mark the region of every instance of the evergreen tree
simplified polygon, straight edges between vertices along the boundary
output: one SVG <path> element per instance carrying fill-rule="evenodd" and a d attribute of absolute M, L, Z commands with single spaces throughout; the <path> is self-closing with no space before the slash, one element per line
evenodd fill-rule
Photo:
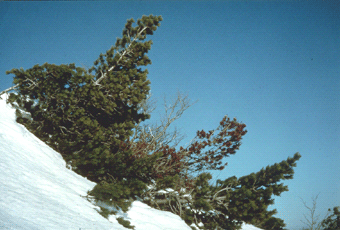
<path fill-rule="evenodd" d="M 277 210 L 268 211 L 268 206 L 274 203 L 273 195 L 278 196 L 284 191 L 288 191 L 288 187 L 283 185 L 280 181 L 293 178 L 294 170 L 292 168 L 296 166 L 296 162 L 301 157 L 299 153 L 295 153 L 294 157 L 273 165 L 262 169 L 259 172 L 238 178 L 234 176 L 223 180 L 218 180 L 214 186 L 209 184 L 209 180 L 213 177 L 208 173 L 200 174 L 194 181 L 194 186 L 187 188 L 186 192 L 182 193 L 179 189 L 174 193 L 170 194 L 166 197 L 158 197 L 154 200 L 148 198 L 149 203 L 164 210 L 172 211 L 181 216 L 189 224 L 202 222 L 207 229 L 215 229 L 216 227 L 224 229 L 235 229 L 240 228 L 242 221 L 259 227 L 265 229 L 284 229 L 285 225 L 282 219 L 273 217 Z"/>
<path fill-rule="evenodd" d="M 72 64 L 66 65 L 57 65 L 45 63 L 26 70 L 20 69 L 13 69 L 6 74 L 14 74 L 14 83 L 16 87 L 17 94 L 11 94 L 8 101 L 17 106 L 17 121 L 23 124 L 33 133 L 60 153 L 75 171 L 95 182 L 103 181 L 111 183 L 129 178 L 133 178 L 145 183 L 150 181 L 148 173 L 152 161 L 134 157 L 133 153 L 126 148 L 125 142 L 133 133 L 133 128 L 140 122 L 151 117 L 141 109 L 140 105 L 150 92 L 150 82 L 147 78 L 148 70 L 142 67 L 152 63 L 146 54 L 151 48 L 152 40 L 146 40 L 148 35 L 152 35 L 160 24 L 161 16 L 144 16 L 137 21 L 137 25 L 133 27 L 134 19 L 128 20 L 123 31 L 123 38 L 117 38 L 116 44 L 104 54 L 100 54 L 93 67 L 87 71 Z M 22 116 L 29 113 L 30 117 Z M 141 185 L 137 181 L 134 185 Z M 142 190 L 143 186 L 136 191 Z"/>
<path fill-rule="evenodd" d="M 333 213 L 323 220 L 321 224 L 323 230 L 340 230 L 340 207 L 334 207 L 333 209 Z M 331 209 L 327 210 L 331 212 Z"/>
<path fill-rule="evenodd" d="M 26 70 L 14 68 L 6 73 L 15 75 L 14 80 L 16 94 L 11 93 L 8 101 L 17 108 L 17 121 L 25 126 L 38 137 L 60 153 L 72 168 L 78 173 L 97 183 L 90 193 L 94 198 L 122 208 L 126 210 L 131 200 L 138 196 L 156 208 L 170 211 L 179 215 L 189 224 L 203 223 L 205 229 L 239 229 L 242 221 L 267 229 L 283 229 L 284 225 L 283 220 L 273 217 L 277 210 L 267 211 L 268 206 L 274 203 L 273 195 L 278 196 L 289 188 L 278 182 L 287 179 L 292 179 L 296 162 L 301 156 L 297 153 L 293 157 L 241 178 L 232 177 L 217 181 L 216 185 L 210 185 L 211 175 L 205 170 L 221 170 L 227 165 L 222 163 L 225 158 L 235 154 L 241 145 L 241 140 L 247 132 L 246 125 L 226 116 L 221 121 L 216 129 L 208 131 L 197 131 L 195 138 L 188 146 L 177 147 L 177 132 L 169 133 L 168 128 L 189 106 L 185 98 L 179 97 L 167 110 L 167 117 L 158 125 L 145 127 L 140 124 L 151 116 L 145 106 L 150 88 L 145 66 L 152 63 L 147 54 L 151 47 L 152 40 L 145 40 L 147 36 L 152 35 L 160 24 L 161 16 L 143 16 L 133 27 L 134 19 L 128 20 L 123 30 L 123 34 L 105 54 L 101 54 L 89 71 L 71 64 L 56 65 L 45 63 Z M 168 192 L 159 193 L 160 189 Z"/>

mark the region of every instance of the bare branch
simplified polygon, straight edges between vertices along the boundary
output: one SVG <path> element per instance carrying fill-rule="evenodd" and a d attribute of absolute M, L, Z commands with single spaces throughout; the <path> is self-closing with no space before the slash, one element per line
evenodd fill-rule
<path fill-rule="evenodd" d="M 177 97 L 170 106 L 166 101 L 164 101 L 165 113 L 159 124 L 146 125 L 142 126 L 138 124 L 134 131 L 134 135 L 132 139 L 132 148 L 136 148 L 137 144 L 143 142 L 148 144 L 144 148 L 139 150 L 149 154 L 157 150 L 163 146 L 170 145 L 176 146 L 184 137 L 180 135 L 179 131 L 176 128 L 169 132 L 170 125 L 176 120 L 181 117 L 185 110 L 189 108 L 192 104 L 189 100 L 187 96 L 183 96 L 182 94 L 178 93 Z M 143 111 L 149 111 L 150 105 L 147 100 L 143 106 Z"/>
<path fill-rule="evenodd" d="M 316 210 L 316 205 L 319 194 L 312 198 L 312 207 L 308 206 L 304 200 L 300 197 L 301 200 L 304 205 L 304 207 L 308 209 L 309 210 L 309 214 L 307 217 L 304 213 L 304 217 L 305 221 L 301 220 L 300 221 L 305 224 L 307 225 L 309 230 L 321 230 L 321 223 L 319 220 L 320 215 L 317 215 L 315 214 Z"/>
<path fill-rule="evenodd" d="M 216 192 L 212 199 L 213 200 L 220 200 L 221 198 L 221 197 L 218 197 L 217 198 L 217 194 L 223 191 L 226 191 L 231 190 L 231 186 L 229 184 L 228 186 Z M 226 197 L 222 197 L 223 198 L 224 198 Z"/>
<path fill-rule="evenodd" d="M 19 83 L 15 85 L 1 92 L 0 91 L 0 96 L 10 91 L 14 90 L 20 86 L 20 85 Z M 31 84 L 28 88 L 32 88 L 31 89 L 37 86 L 37 84 L 32 80 L 28 78 L 24 81 L 28 81 L 32 83 Z"/>
<path fill-rule="evenodd" d="M 16 85 L 11 87 L 1 92 L 0 91 L 0 95 L 4 94 L 10 91 L 15 89 L 15 88 L 19 87 L 19 84 Z"/>

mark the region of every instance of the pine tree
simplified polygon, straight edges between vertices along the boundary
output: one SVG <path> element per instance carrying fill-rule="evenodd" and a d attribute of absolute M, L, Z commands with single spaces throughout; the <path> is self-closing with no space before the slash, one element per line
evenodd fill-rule
<path fill-rule="evenodd" d="M 247 132 L 246 125 L 226 116 L 221 121 L 216 129 L 208 131 L 200 130 L 188 146 L 177 146 L 177 132 L 169 133 L 168 128 L 189 106 L 188 101 L 180 96 L 167 110 L 167 115 L 160 125 L 144 127 L 141 123 L 150 117 L 146 103 L 151 85 L 147 77 L 148 72 L 145 66 L 152 63 L 147 54 L 153 42 L 145 39 L 154 33 L 162 20 L 160 16 L 149 15 L 139 19 L 135 27 L 133 19 L 128 20 L 124 27 L 122 36 L 105 54 L 101 54 L 89 70 L 70 64 L 57 65 L 45 63 L 26 70 L 14 68 L 6 73 L 15 75 L 14 80 L 16 94 L 11 93 L 8 102 L 16 107 L 17 121 L 25 126 L 38 137 L 60 153 L 73 170 L 98 184 L 88 193 L 95 198 L 126 210 L 130 202 L 137 196 L 157 208 L 178 214 L 189 224 L 203 223 L 205 229 L 239 229 L 242 222 L 250 223 L 265 229 L 282 229 L 285 225 L 283 220 L 274 217 L 276 210 L 268 211 L 268 206 L 274 203 L 273 195 L 278 196 L 289 189 L 279 181 L 293 178 L 295 163 L 301 156 L 297 153 L 292 158 L 262 169 L 258 172 L 239 178 L 233 177 L 217 181 L 216 185 L 209 184 L 212 177 L 206 170 L 221 170 L 227 165 L 222 163 L 225 158 L 235 154 L 240 147 L 242 138 Z M 167 193 L 158 193 L 166 188 Z"/>
<path fill-rule="evenodd" d="M 105 54 L 100 54 L 99 58 L 94 62 L 94 66 L 88 70 L 78 67 L 73 64 L 67 64 L 57 65 L 45 63 L 26 70 L 20 69 L 13 69 L 6 74 L 14 74 L 14 83 L 16 87 L 17 94 L 11 94 L 8 101 L 17 106 L 17 121 L 25 125 L 29 130 L 56 150 L 61 153 L 64 158 L 75 171 L 93 181 L 111 183 L 129 178 L 145 183 L 149 181 L 148 173 L 152 159 L 144 159 L 136 158 L 132 152 L 128 150 L 125 143 L 132 134 L 135 125 L 147 119 L 151 116 L 141 109 L 140 104 L 147 98 L 150 88 L 150 82 L 147 78 L 148 70 L 142 67 L 151 64 L 151 60 L 146 56 L 152 45 L 152 40 L 146 40 L 147 36 L 152 35 L 160 24 L 161 16 L 144 16 L 137 21 L 137 25 L 133 27 L 134 19 L 128 20 L 124 27 L 122 37 L 117 39 L 115 46 L 111 47 Z M 142 186 L 139 191 L 143 189 L 145 185 L 135 181 L 134 185 Z M 22 116 L 29 113 L 30 117 Z"/>
<path fill-rule="evenodd" d="M 174 211 L 190 224 L 202 222 L 207 229 L 215 229 L 216 227 L 224 229 L 236 229 L 240 228 L 242 222 L 249 223 L 264 229 L 284 229 L 285 225 L 283 220 L 274 217 L 276 210 L 267 211 L 268 207 L 274 203 L 273 195 L 278 196 L 284 191 L 288 191 L 288 187 L 279 182 L 282 180 L 292 179 L 294 172 L 293 167 L 296 167 L 296 162 L 301 157 L 298 152 L 293 157 L 281 162 L 262 169 L 259 172 L 238 178 L 234 176 L 223 180 L 218 180 L 215 185 L 210 185 L 209 181 L 213 177 L 208 173 L 203 173 L 194 179 L 194 185 L 191 190 L 188 187 L 189 192 L 181 194 L 179 189 L 177 193 L 169 194 L 168 197 L 160 198 L 154 202 L 154 206 L 158 207 L 164 210 Z M 172 200 L 168 203 L 164 200 Z"/>
<path fill-rule="evenodd" d="M 333 208 L 333 213 L 323 220 L 321 224 L 323 230 L 339 230 L 340 228 L 340 207 L 338 206 Z M 331 212 L 331 209 L 327 210 L 330 212 Z"/>

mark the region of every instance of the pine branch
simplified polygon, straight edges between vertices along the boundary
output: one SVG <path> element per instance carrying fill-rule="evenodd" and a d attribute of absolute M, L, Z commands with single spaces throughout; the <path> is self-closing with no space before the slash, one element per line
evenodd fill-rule
<path fill-rule="evenodd" d="M 0 95 L 7 93 L 9 91 L 13 90 L 18 87 L 19 87 L 19 84 L 16 85 L 11 87 L 1 92 L 0 91 Z"/>
<path fill-rule="evenodd" d="M 20 83 L 17 84 L 1 92 L 0 91 L 0 95 L 2 95 L 19 87 L 20 85 Z M 37 86 L 37 83 L 32 80 L 28 78 L 27 78 L 23 81 L 26 82 L 28 81 L 32 83 L 31 84 L 28 88 L 32 88 L 31 89 Z"/>
<path fill-rule="evenodd" d="M 120 58 L 118 60 L 116 65 L 110 67 L 107 72 L 103 73 L 101 70 L 101 77 L 92 83 L 94 83 L 94 85 L 100 85 L 100 83 L 103 79 L 107 77 L 107 73 L 111 72 L 119 63 L 122 59 L 125 56 L 130 53 L 132 52 L 128 49 L 130 49 L 133 42 L 135 41 L 140 37 L 144 30 L 148 28 L 149 27 L 144 27 L 136 36 L 126 49 L 124 51 L 121 55 L 120 53 Z M 119 55 L 119 52 L 118 53 Z"/>

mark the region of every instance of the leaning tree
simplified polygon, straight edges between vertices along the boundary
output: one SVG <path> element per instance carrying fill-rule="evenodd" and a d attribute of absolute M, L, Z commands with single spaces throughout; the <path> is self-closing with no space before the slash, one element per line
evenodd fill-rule
<path fill-rule="evenodd" d="M 152 124 L 144 123 L 150 116 L 149 92 L 151 83 L 147 78 L 148 70 L 144 67 L 152 63 L 147 54 L 153 42 L 146 39 L 155 32 L 160 25 L 161 16 L 144 16 L 136 22 L 132 19 L 128 20 L 123 30 L 122 37 L 117 39 L 116 43 L 96 60 L 90 69 L 79 68 L 72 64 L 59 65 L 51 64 L 36 65 L 29 69 L 12 69 L 6 74 L 14 74 L 14 86 L 2 92 L 17 91 L 10 94 L 7 101 L 17 108 L 16 113 L 18 122 L 24 125 L 34 134 L 62 155 L 69 166 L 76 172 L 98 184 L 88 194 L 98 200 L 121 207 L 126 210 L 130 201 L 138 197 L 154 207 L 178 214 L 189 224 L 203 224 L 205 229 L 238 229 L 242 221 L 267 229 L 282 229 L 284 225 L 283 220 L 274 217 L 275 210 L 269 211 L 268 206 L 274 203 L 273 197 L 289 189 L 279 181 L 293 178 L 293 168 L 300 157 L 298 153 L 284 161 L 262 169 L 258 172 L 238 178 L 232 177 L 218 181 L 213 186 L 210 181 L 212 177 L 208 170 L 222 170 L 226 165 L 225 158 L 235 154 L 240 147 L 242 138 L 247 132 L 245 124 L 225 116 L 215 129 L 207 131 L 200 130 L 187 146 L 179 146 L 181 137 L 177 131 L 169 128 L 171 124 L 183 114 L 191 105 L 187 97 L 181 95 L 169 106 L 165 106 L 165 115 L 160 123 Z"/>

